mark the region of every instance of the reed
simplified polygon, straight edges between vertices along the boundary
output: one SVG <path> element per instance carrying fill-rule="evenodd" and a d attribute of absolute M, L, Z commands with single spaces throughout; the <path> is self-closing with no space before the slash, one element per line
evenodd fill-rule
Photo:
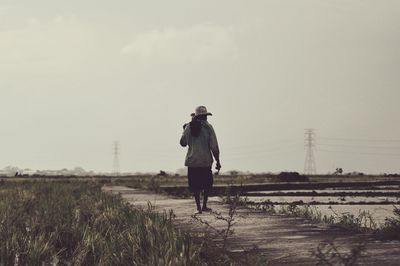
<path fill-rule="evenodd" d="M 44 264 L 75 265 L 199 265 L 203 264 L 200 257 L 201 245 L 193 243 L 192 239 L 188 236 L 175 229 L 172 223 L 173 213 L 156 213 L 150 205 L 146 208 L 140 209 L 134 209 L 126 203 L 118 195 L 112 195 L 101 192 L 101 185 L 93 182 L 72 181 L 68 182 L 31 182 L 0 187 L 0 265 L 40 265 Z"/>

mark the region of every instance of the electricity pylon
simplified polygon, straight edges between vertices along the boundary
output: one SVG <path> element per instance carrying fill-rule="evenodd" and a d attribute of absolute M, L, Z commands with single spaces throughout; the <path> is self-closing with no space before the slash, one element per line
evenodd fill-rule
<path fill-rule="evenodd" d="M 315 141 L 315 136 L 314 129 L 305 129 L 305 141 L 306 155 L 304 167 L 304 173 L 308 175 L 315 175 L 316 173 L 316 164 L 314 155 Z"/>
<path fill-rule="evenodd" d="M 112 171 L 113 175 L 119 175 L 120 171 L 119 158 L 120 153 L 119 148 L 119 143 L 118 141 L 114 141 L 113 148 L 113 166 Z"/>

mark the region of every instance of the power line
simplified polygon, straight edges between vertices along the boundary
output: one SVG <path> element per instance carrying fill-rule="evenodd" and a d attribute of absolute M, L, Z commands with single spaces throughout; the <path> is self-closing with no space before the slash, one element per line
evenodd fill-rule
<path fill-rule="evenodd" d="M 316 151 L 332 153 L 338 153 L 351 154 L 364 155 L 368 155 L 385 156 L 400 156 L 400 153 L 382 153 L 364 152 L 346 151 L 331 150 L 317 149 L 316 150 Z"/>
<path fill-rule="evenodd" d="M 282 142 L 284 141 L 271 142 L 269 145 L 266 143 L 248 145 L 234 146 L 230 146 L 226 147 L 224 146 L 220 146 L 221 151 L 225 154 L 230 155 L 236 155 L 251 154 L 280 151 L 280 150 L 293 147 L 300 146 L 299 140 L 291 140 L 293 141 L 288 141 Z M 179 147 L 177 148 L 166 149 L 160 150 L 161 149 L 153 150 L 148 149 L 144 150 L 137 150 L 137 154 L 148 156 L 160 156 L 158 157 L 168 156 L 171 154 L 182 151 Z"/>
<path fill-rule="evenodd" d="M 322 146 L 337 147 L 354 148 L 366 148 L 383 149 L 400 149 L 400 147 L 392 146 L 378 146 L 360 145 L 351 145 L 335 144 L 317 143 L 315 144 L 318 146 Z"/>
<path fill-rule="evenodd" d="M 300 147 L 300 145 L 295 144 L 291 144 L 287 143 L 289 144 L 284 144 L 279 146 L 271 147 L 262 147 L 250 149 L 248 149 L 241 151 L 230 151 L 223 148 L 222 149 L 223 152 L 227 154 L 233 155 L 252 154 L 262 153 L 266 153 L 284 150 L 290 148 Z"/>
<path fill-rule="evenodd" d="M 235 154 L 229 154 L 223 155 L 224 160 L 238 159 L 247 158 L 261 158 L 279 154 L 295 153 L 299 150 L 297 149 L 292 149 L 294 148 L 287 150 L 272 150 L 255 153 L 251 153 Z"/>
<path fill-rule="evenodd" d="M 286 140 L 280 140 L 264 142 L 259 143 L 255 144 L 243 145 L 233 146 L 223 147 L 225 151 L 226 150 L 236 150 L 257 148 L 259 149 L 260 148 L 271 147 L 270 145 L 276 146 L 277 145 L 285 145 L 289 144 L 300 143 L 301 139 L 290 139 Z"/>
<path fill-rule="evenodd" d="M 341 141 L 351 141 L 368 142 L 400 142 L 400 139 L 371 139 L 353 138 L 345 138 L 327 137 L 318 137 L 318 139 L 323 140 Z"/>

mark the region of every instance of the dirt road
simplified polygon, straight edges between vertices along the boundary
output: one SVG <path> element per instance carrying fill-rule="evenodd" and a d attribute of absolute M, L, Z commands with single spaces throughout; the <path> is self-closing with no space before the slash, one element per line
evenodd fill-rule
<path fill-rule="evenodd" d="M 383 242 L 375 240 L 367 235 L 355 234 L 342 229 L 322 224 L 311 223 L 301 218 L 291 218 L 278 215 L 271 215 L 261 212 L 240 208 L 236 217 L 236 223 L 233 234 L 228 241 L 227 248 L 233 252 L 240 252 L 257 246 L 260 251 L 267 256 L 270 265 L 315 265 L 318 261 L 312 254 L 316 251 L 319 244 L 325 241 L 331 241 L 338 247 L 341 254 L 346 254 L 363 239 L 367 239 L 366 250 L 358 261 L 358 265 L 399 265 L 400 257 L 400 241 Z M 179 199 L 121 186 L 103 187 L 104 191 L 119 193 L 126 200 L 134 206 L 145 206 L 150 202 L 159 212 L 172 210 L 177 217 L 173 220 L 177 226 L 186 230 L 213 230 L 192 218 L 195 208 L 194 199 Z M 197 216 L 217 229 L 223 229 L 227 226 L 223 221 L 215 219 L 214 215 L 206 213 Z M 228 208 L 216 197 L 212 197 L 210 201 L 209 208 L 227 215 Z"/>

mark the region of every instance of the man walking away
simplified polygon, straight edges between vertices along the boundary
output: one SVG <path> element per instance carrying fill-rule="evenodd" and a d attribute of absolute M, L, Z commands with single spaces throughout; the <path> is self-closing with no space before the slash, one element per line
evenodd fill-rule
<path fill-rule="evenodd" d="M 188 183 L 190 191 L 194 194 L 197 210 L 196 214 L 200 214 L 204 211 L 212 211 L 207 206 L 208 197 L 213 185 L 213 176 L 212 172 L 213 156 L 216 161 L 216 169 L 219 171 L 221 167 L 219 156 L 219 148 L 215 132 L 211 124 L 207 122 L 207 117 L 212 114 L 208 112 L 205 106 L 200 106 L 196 108 L 194 115 L 192 113 L 192 120 L 188 125 L 184 127 L 184 131 L 180 140 L 180 144 L 184 147 L 188 146 L 188 149 L 184 165 L 188 167 Z M 201 208 L 200 194 L 203 190 L 203 204 Z"/>

